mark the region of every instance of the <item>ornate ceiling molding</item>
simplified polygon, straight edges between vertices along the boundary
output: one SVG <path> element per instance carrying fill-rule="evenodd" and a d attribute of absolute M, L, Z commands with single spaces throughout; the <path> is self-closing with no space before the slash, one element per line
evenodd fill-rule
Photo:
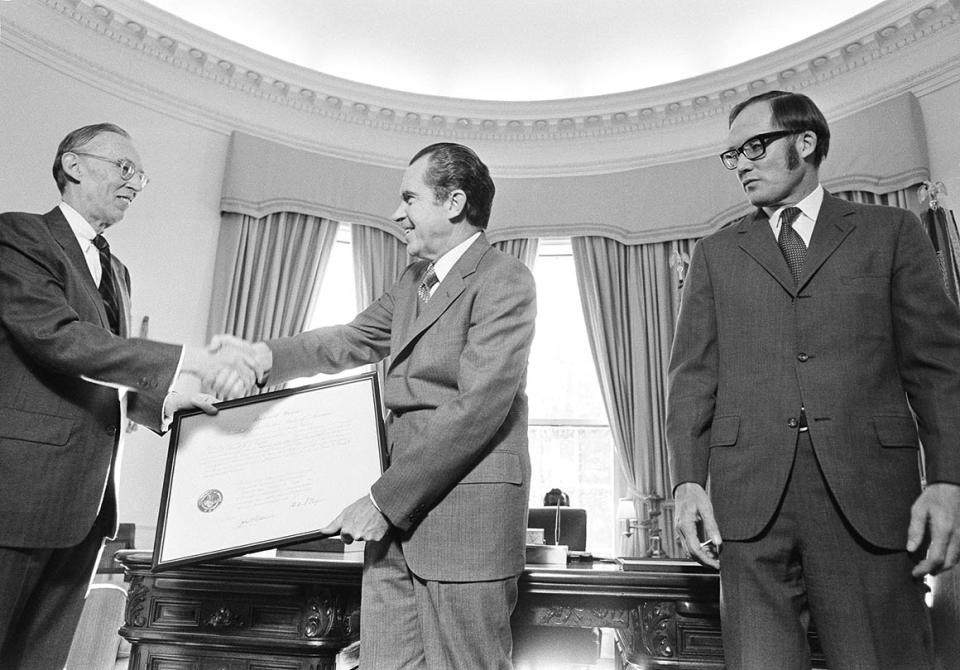
<path fill-rule="evenodd" d="M 522 174 L 524 146 L 569 145 L 566 152 L 586 140 L 592 146 L 614 147 L 624 142 L 636 144 L 619 156 L 615 150 L 598 162 L 596 156 L 549 163 L 557 174 L 619 170 L 701 156 L 715 149 L 714 129 L 737 101 L 770 88 L 803 91 L 843 88 L 845 94 L 832 96 L 824 110 L 839 116 L 908 90 L 934 89 L 960 79 L 960 0 L 887 0 L 868 12 L 802 42 L 741 65 L 667 85 L 606 96 L 537 102 L 493 102 L 455 99 L 406 93 L 346 81 L 275 59 L 198 28 L 138 0 L 28 0 L 42 9 L 52 10 L 94 37 L 99 48 L 116 50 L 117 46 L 137 52 L 137 58 L 221 94 L 246 97 L 251 103 L 270 106 L 282 114 L 302 115 L 355 132 L 381 131 L 416 138 L 490 142 L 516 148 L 513 169 Z M 39 34 L 9 21 L 3 27 L 8 43 L 11 30 L 19 37 L 18 47 L 95 86 L 156 105 L 226 132 L 237 127 L 298 146 L 321 148 L 328 154 L 394 166 L 396 157 L 357 149 L 357 143 L 298 136 L 272 125 L 268 115 L 248 115 L 221 101 L 177 91 L 108 64 L 48 34 Z M 850 75 L 872 72 L 882 66 L 894 74 L 883 74 L 868 86 L 849 86 Z M 912 68 L 902 74 L 891 64 L 910 54 Z M 952 55 L 918 63 L 916 55 L 933 51 Z M 679 144 L 671 141 L 678 133 L 692 139 Z M 710 133 L 695 131 L 708 126 Z"/>

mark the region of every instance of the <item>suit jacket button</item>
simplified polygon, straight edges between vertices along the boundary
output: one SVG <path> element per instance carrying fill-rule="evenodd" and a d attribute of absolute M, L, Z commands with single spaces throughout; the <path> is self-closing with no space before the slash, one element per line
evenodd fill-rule
<path fill-rule="evenodd" d="M 799 424 L 798 420 L 796 418 L 792 417 L 787 421 L 788 428 L 796 428 Z"/>
<path fill-rule="evenodd" d="M 806 354 L 801 352 L 797 357 L 798 361 L 803 362 L 805 362 L 809 360 L 809 355 Z"/>
<path fill-rule="evenodd" d="M 116 431 L 116 427 L 112 425 L 106 428 L 106 433 L 111 436 L 115 435 Z"/>

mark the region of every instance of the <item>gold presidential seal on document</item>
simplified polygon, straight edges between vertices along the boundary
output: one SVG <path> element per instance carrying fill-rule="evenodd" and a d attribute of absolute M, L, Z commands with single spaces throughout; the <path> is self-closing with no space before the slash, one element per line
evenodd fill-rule
<path fill-rule="evenodd" d="M 223 499 L 223 495 L 221 491 L 217 489 L 209 489 L 202 494 L 198 500 L 197 505 L 200 510 L 205 513 L 209 513 L 215 511 L 220 505 Z"/>

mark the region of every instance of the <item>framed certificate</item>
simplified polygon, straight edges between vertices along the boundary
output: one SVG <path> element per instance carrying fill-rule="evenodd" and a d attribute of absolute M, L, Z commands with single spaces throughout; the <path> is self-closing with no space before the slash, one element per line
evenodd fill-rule
<path fill-rule="evenodd" d="M 370 486 L 382 473 L 386 463 L 385 434 L 376 373 L 371 373 L 219 403 L 219 413 L 213 417 L 198 410 L 179 411 L 174 417 L 165 472 L 153 559 L 154 572 L 187 564 L 240 555 L 324 537 L 318 530 L 334 520 L 341 510 L 370 491 Z"/>

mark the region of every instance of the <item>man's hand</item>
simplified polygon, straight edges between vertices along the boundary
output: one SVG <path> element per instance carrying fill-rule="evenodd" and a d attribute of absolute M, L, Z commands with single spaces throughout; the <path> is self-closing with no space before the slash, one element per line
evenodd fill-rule
<path fill-rule="evenodd" d="M 927 574 L 935 575 L 953 567 L 960 561 L 960 485 L 948 483 L 934 483 L 927 486 L 912 506 L 906 550 L 914 553 L 928 542 L 926 554 L 917 564 L 912 571 L 913 577 L 920 577 Z"/>
<path fill-rule="evenodd" d="M 203 391 L 209 391 L 219 398 L 227 400 L 248 395 L 251 391 L 266 375 L 272 362 L 272 355 L 269 349 L 263 344 L 254 345 L 238 338 L 220 335 L 214 338 L 206 349 L 186 348 L 184 353 L 182 371 L 200 378 Z"/>
<path fill-rule="evenodd" d="M 339 533 L 343 541 L 348 544 L 355 540 L 370 541 L 379 541 L 385 536 L 390 526 L 389 521 L 375 506 L 369 496 L 364 496 L 347 507 L 330 524 L 320 529 L 324 534 L 335 535 Z"/>
<path fill-rule="evenodd" d="M 265 383 L 272 366 L 272 352 L 264 342 L 251 342 L 231 335 L 221 334 L 213 337 L 208 346 L 208 351 L 244 361 L 254 371 L 256 385 L 262 387 Z"/>
<path fill-rule="evenodd" d="M 182 409 L 191 408 L 197 408 L 202 410 L 209 415 L 216 415 L 219 409 L 213 405 L 219 400 L 210 393 L 198 393 L 191 395 L 184 395 L 173 390 L 165 399 L 163 411 L 165 417 L 172 417 L 175 412 Z"/>
<path fill-rule="evenodd" d="M 253 386 L 256 379 L 252 364 L 234 353 L 222 353 L 205 349 L 188 348 L 184 350 L 182 372 L 200 378 L 202 389 L 226 400 L 246 395 Z"/>
<path fill-rule="evenodd" d="M 711 502 L 703 487 L 693 482 L 685 482 L 677 487 L 674 492 L 675 506 L 675 523 L 678 535 L 692 558 L 705 565 L 719 569 L 719 552 L 722 541 L 715 519 Z M 702 523 L 704 538 L 699 537 L 697 526 L 698 522 Z"/>

